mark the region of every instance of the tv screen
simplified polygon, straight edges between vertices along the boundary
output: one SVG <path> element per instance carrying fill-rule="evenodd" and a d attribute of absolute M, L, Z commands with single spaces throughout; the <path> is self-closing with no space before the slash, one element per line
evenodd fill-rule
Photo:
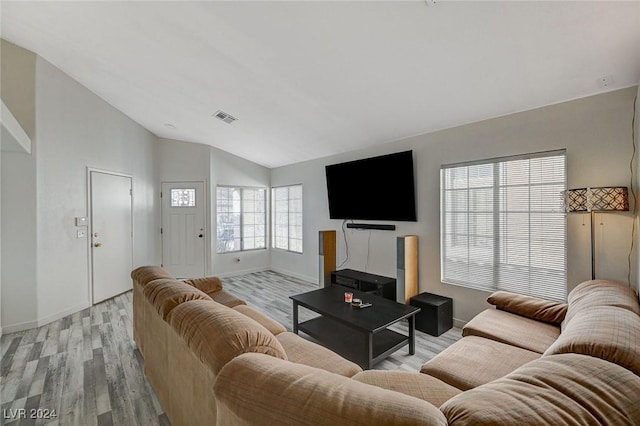
<path fill-rule="evenodd" d="M 326 166 L 326 173 L 330 219 L 338 219 L 383 220 L 390 221 L 416 221 L 413 161 L 412 150 L 397 153 Z"/>

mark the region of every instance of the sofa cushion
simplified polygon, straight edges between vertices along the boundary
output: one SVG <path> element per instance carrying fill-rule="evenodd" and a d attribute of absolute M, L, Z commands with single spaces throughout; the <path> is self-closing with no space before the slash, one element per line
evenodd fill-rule
<path fill-rule="evenodd" d="M 356 364 L 347 360 L 329 349 L 307 340 L 291 332 L 285 332 L 277 335 L 276 337 L 283 347 L 287 355 L 289 361 L 310 366 L 341 375 L 347 377 L 351 377 L 363 370 Z"/>
<path fill-rule="evenodd" d="M 558 340 L 548 348 L 544 355 L 549 355 L 565 353 L 577 353 L 600 358 L 622 366 L 640 375 L 640 317 L 627 309 L 611 306 L 599 306 L 578 312 L 566 326 Z"/>
<path fill-rule="evenodd" d="M 201 291 L 183 282 L 173 279 L 159 279 L 150 282 L 144 287 L 143 292 L 144 297 L 149 301 L 161 317 L 165 319 L 172 309 L 182 303 L 192 300 L 211 300 L 211 298 Z"/>
<path fill-rule="evenodd" d="M 640 315 L 640 304 L 637 296 L 633 289 L 623 284 L 617 282 L 606 280 L 590 280 L 580 284 L 573 289 L 568 296 L 568 309 L 564 325 L 566 326 L 577 312 L 600 306 L 613 306 L 628 310 L 635 313 L 636 315 Z"/>
<path fill-rule="evenodd" d="M 131 273 L 132 279 L 142 286 L 144 286 L 148 283 L 154 280 L 161 279 L 170 279 L 175 278 L 167 271 L 159 266 L 144 266 L 134 269 Z"/>
<path fill-rule="evenodd" d="M 461 390 L 467 390 L 495 380 L 504 376 L 530 361 L 537 359 L 542 355 L 538 353 L 492 340 L 474 336 L 469 336 L 461 339 L 425 363 L 420 371 L 438 379 Z"/>
<path fill-rule="evenodd" d="M 267 426 L 280 425 L 322 426 L 383 424 L 388 425 L 447 425 L 443 415 L 435 406 L 419 399 L 396 392 L 392 392 L 318 369 L 257 354 L 245 354 L 234 359 L 222 369 L 215 382 L 214 389 L 218 413 L 218 422 L 222 424 Z"/>
<path fill-rule="evenodd" d="M 534 297 L 503 291 L 497 291 L 490 295 L 486 302 L 496 306 L 496 308 L 532 319 L 554 324 L 559 324 L 563 321 L 566 314 L 568 304 L 550 301 Z"/>
<path fill-rule="evenodd" d="M 246 303 L 241 299 L 223 289 L 207 293 L 214 301 L 221 304 L 231 308 L 240 305 L 245 305 Z"/>
<path fill-rule="evenodd" d="M 195 300 L 181 304 L 171 311 L 167 318 L 167 322 L 183 338 L 187 345 L 201 361 L 217 374 L 224 365 L 235 357 L 243 353 L 252 352 L 262 353 L 283 359 L 288 359 L 284 349 L 272 333 L 250 318 L 230 308 L 210 300 Z"/>
<path fill-rule="evenodd" d="M 542 353 L 557 339 L 560 334 L 560 327 L 552 324 L 545 323 L 527 318 L 504 311 L 495 309 L 488 309 L 475 316 L 472 320 L 467 323 L 463 329 L 463 336 L 469 336 L 473 335 L 490 339 L 532 351 Z"/>
<path fill-rule="evenodd" d="M 575 354 L 565 354 L 544 357 L 527 364 L 505 377 L 455 396 L 440 407 L 451 425 L 502 425 L 513 424 L 521 426 L 556 425 L 625 425 L 640 424 L 640 405 L 637 400 L 640 393 L 640 377 L 615 364 L 592 357 Z"/>
<path fill-rule="evenodd" d="M 277 335 L 281 333 L 286 332 L 286 328 L 281 324 L 273 319 L 269 317 L 265 314 L 247 305 L 241 304 L 233 307 L 233 309 L 251 318 L 256 321 L 263 326 L 273 334 Z"/>
<path fill-rule="evenodd" d="M 438 407 L 451 398 L 462 392 L 457 388 L 452 386 L 436 378 L 426 374 L 416 374 L 415 372 L 401 371 L 391 371 L 367 370 L 355 375 L 352 379 L 361 382 L 386 389 L 398 392 L 424 400 Z"/>
<path fill-rule="evenodd" d="M 196 278 L 184 280 L 188 284 L 189 284 L 206 293 L 217 291 L 223 288 L 221 280 L 217 277 L 212 276 L 210 277 Z"/>

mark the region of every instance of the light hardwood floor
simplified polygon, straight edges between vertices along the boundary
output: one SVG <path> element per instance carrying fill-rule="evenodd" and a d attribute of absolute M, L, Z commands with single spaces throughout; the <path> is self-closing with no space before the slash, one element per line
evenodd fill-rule
<path fill-rule="evenodd" d="M 169 425 L 168 420 L 143 372 L 143 361 L 132 339 L 132 293 L 128 292 L 107 301 L 39 328 L 2 336 L 0 342 L 1 364 L 0 399 L 1 403 L 0 424 L 23 425 Z M 292 330 L 292 304 L 288 296 L 316 289 L 315 285 L 271 271 L 266 271 L 224 279 L 224 287 L 256 308 L 268 314 Z M 421 364 L 462 337 L 460 330 L 455 328 L 438 337 L 416 332 L 416 355 L 410 356 L 404 348 L 377 365 L 375 369 L 418 371 Z M 300 320 L 311 318 L 314 314 L 301 308 Z M 397 330 L 406 333 L 407 325 L 403 323 L 393 326 Z"/>

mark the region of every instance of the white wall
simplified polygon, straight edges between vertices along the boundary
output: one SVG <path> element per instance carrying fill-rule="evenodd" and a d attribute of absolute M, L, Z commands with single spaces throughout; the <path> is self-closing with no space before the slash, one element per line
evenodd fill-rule
<path fill-rule="evenodd" d="M 439 196 L 439 169 L 442 164 L 563 148 L 567 148 L 568 164 L 568 187 L 618 185 L 629 185 L 629 164 L 632 149 L 630 131 L 632 101 L 637 87 L 595 96 L 406 139 L 374 148 L 283 167 L 272 170 L 271 181 L 273 186 L 302 183 L 304 201 L 304 255 L 298 255 L 272 249 L 271 260 L 272 268 L 317 281 L 318 269 L 317 234 L 320 229 L 340 229 L 342 222 L 329 220 L 324 165 L 409 149 L 414 150 L 418 222 L 397 222 L 397 231 L 372 231 L 369 244 L 369 231 L 347 230 L 351 259 L 345 267 L 367 271 L 395 277 L 395 239 L 397 235 L 414 234 L 419 235 L 419 285 L 421 290 L 454 297 L 454 317 L 462 321 L 467 321 L 487 306 L 485 302 L 488 293 L 440 283 Z M 598 226 L 597 268 L 599 276 L 627 282 L 627 257 L 631 241 L 631 213 L 601 215 L 604 226 Z M 568 290 L 590 276 L 590 268 L 588 216 L 584 216 L 586 226 L 582 227 L 582 215 L 569 215 L 568 220 Z M 345 259 L 345 246 L 340 231 L 338 237 L 338 263 Z M 632 264 L 632 283 L 636 282 L 636 267 Z"/>
<path fill-rule="evenodd" d="M 211 232 L 210 211 L 211 206 L 210 187 L 210 146 L 168 139 L 158 138 L 158 176 L 159 178 L 158 187 L 160 191 L 162 182 L 172 182 L 193 181 L 204 182 L 206 199 L 205 208 L 205 227 L 207 230 L 207 241 L 211 241 L 215 234 Z M 210 275 L 212 269 L 211 262 L 210 247 L 206 247 L 205 260 L 206 275 Z"/>
<path fill-rule="evenodd" d="M 159 262 L 160 244 L 155 232 L 159 225 L 156 165 L 156 137 L 42 58 L 2 40 L 2 98 L 32 140 L 32 155 L 3 152 L 1 169 L 2 177 L 2 329 L 7 333 L 43 324 L 89 306 L 89 238 L 77 239 L 74 218 L 88 216 L 87 167 L 132 174 L 134 187 L 134 266 Z"/>
<path fill-rule="evenodd" d="M 269 197 L 270 177 L 270 169 L 215 148 L 211 148 L 210 158 L 211 162 L 211 196 L 212 204 L 211 218 L 212 228 L 215 233 L 216 221 L 216 185 L 256 187 L 267 188 L 267 193 Z M 269 249 L 232 253 L 216 254 L 215 238 L 211 238 L 212 268 L 213 274 L 222 277 L 244 273 L 264 270 L 269 268 L 270 262 L 270 253 Z"/>
<path fill-rule="evenodd" d="M 636 276 L 640 278 L 640 204 L 637 209 L 635 221 L 636 225 L 635 232 L 636 230 L 636 242 L 635 246 L 636 252 Z M 640 136 L 640 80 L 638 83 L 638 90 L 636 96 L 636 101 L 635 105 L 636 109 L 634 134 L 635 138 L 634 142 L 637 150 L 638 140 Z M 635 184 L 636 197 L 640 199 L 640 177 L 638 165 L 640 164 L 640 152 L 636 152 L 634 167 L 635 167 L 635 179 L 634 186 Z M 637 279 L 636 284 L 636 290 L 640 298 L 640 279 Z"/>
<path fill-rule="evenodd" d="M 249 161 L 207 145 L 191 143 L 168 139 L 159 139 L 159 181 L 204 181 L 208 197 L 207 220 L 206 226 L 208 230 L 207 265 L 207 274 L 224 277 L 249 272 L 265 270 L 269 268 L 269 250 L 260 250 L 221 254 L 216 254 L 216 242 L 215 238 L 216 230 L 216 185 L 259 187 L 269 188 L 270 182 L 270 173 L 269 169 Z"/>
<path fill-rule="evenodd" d="M 32 153 L 4 152 L 1 159 L 1 195 L 2 261 L 1 280 L 2 326 L 5 333 L 11 330 L 8 326 L 18 325 L 27 328 L 37 325 L 37 232 L 36 159 L 37 147 L 35 117 L 35 74 L 36 54 L 0 39 L 0 66 L 1 70 L 0 91 L 3 100 L 32 141 Z"/>
<path fill-rule="evenodd" d="M 36 130 L 38 137 L 37 145 L 38 253 L 38 314 L 40 322 L 46 322 L 89 305 L 89 238 L 77 239 L 74 217 L 88 217 L 87 167 L 125 173 L 133 176 L 134 222 L 134 266 L 158 262 L 159 243 L 154 231 L 157 227 L 157 207 L 159 197 L 156 193 L 155 158 L 156 137 L 39 56 L 36 65 Z"/>

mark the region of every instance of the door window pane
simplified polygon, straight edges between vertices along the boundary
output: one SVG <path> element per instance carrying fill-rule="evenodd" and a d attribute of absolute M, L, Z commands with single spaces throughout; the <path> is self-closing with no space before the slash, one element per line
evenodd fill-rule
<path fill-rule="evenodd" d="M 173 188 L 170 195 L 171 197 L 171 207 L 196 207 L 196 190 L 192 188 L 184 189 Z"/>

